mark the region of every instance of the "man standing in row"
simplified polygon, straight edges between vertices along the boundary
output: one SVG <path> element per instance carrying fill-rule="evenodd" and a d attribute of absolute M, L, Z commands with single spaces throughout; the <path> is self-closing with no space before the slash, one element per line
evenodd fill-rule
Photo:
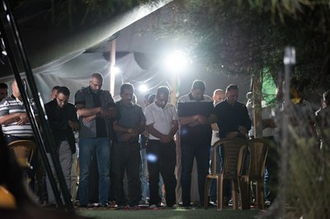
<path fill-rule="evenodd" d="M 147 146 L 148 168 L 149 174 L 150 201 L 149 203 L 151 208 L 159 207 L 161 200 L 159 196 L 159 190 L 158 186 L 159 182 L 159 172 L 163 179 L 166 191 L 165 196 L 167 207 L 173 207 L 176 201 L 175 192 L 176 184 L 176 180 L 174 172 L 176 163 L 176 145 L 173 138 L 178 129 L 178 118 L 175 106 L 172 104 L 168 103 L 169 93 L 169 89 L 166 87 L 161 87 L 157 89 L 156 101 L 148 106 L 145 111 L 147 129 L 149 134 L 149 138 Z"/>
<path fill-rule="evenodd" d="M 75 106 L 68 102 L 70 95 L 70 91 L 67 87 L 63 86 L 58 88 L 54 99 L 46 104 L 45 103 L 45 108 L 50 126 L 54 139 L 56 147 L 47 153 L 56 153 L 57 157 L 59 158 L 59 162 L 62 169 L 66 184 L 69 190 L 71 186 L 71 178 L 72 156 L 76 150 L 75 139 L 73 131 L 77 131 L 79 127 Z M 48 203 L 52 205 L 56 204 L 55 199 L 52 188 L 50 184 L 49 178 L 47 176 L 46 180 L 48 197 Z M 54 166 L 52 162 L 50 162 L 51 167 L 54 174 Z M 47 156 L 50 158 L 50 155 Z"/>
<path fill-rule="evenodd" d="M 117 141 L 114 145 L 114 178 L 115 194 L 118 208 L 126 207 L 126 200 L 123 188 L 123 181 L 125 172 L 126 170 L 128 181 L 129 205 L 130 209 L 136 210 L 140 207 L 138 205 L 141 198 L 141 184 L 139 175 L 141 158 L 140 153 L 139 135 L 145 130 L 145 118 L 142 109 L 139 105 L 133 103 L 132 100 L 134 89 L 133 84 L 126 83 L 121 86 L 120 92 L 121 100 L 116 103 L 116 107 L 117 115 L 113 125 L 117 135 Z"/>
<path fill-rule="evenodd" d="M 100 73 L 94 73 L 88 87 L 84 87 L 77 91 L 75 95 L 75 102 L 80 124 L 79 137 L 79 165 L 80 169 L 79 196 L 79 203 L 80 207 L 87 207 L 89 199 L 88 191 L 89 189 L 89 185 L 90 165 L 93 157 L 97 159 L 97 163 L 99 175 L 99 204 L 104 207 L 108 207 L 108 199 L 110 183 L 110 148 L 111 124 L 111 120 L 115 115 L 115 105 L 112 97 L 109 91 L 103 90 L 102 91 L 103 77 Z"/>
<path fill-rule="evenodd" d="M 205 81 L 195 80 L 192 85 L 191 91 L 190 93 L 179 98 L 178 103 L 178 114 L 181 127 L 180 130 L 180 135 L 182 155 L 182 174 L 181 178 L 182 190 L 182 199 L 184 207 L 190 207 L 191 203 L 191 199 L 190 195 L 191 189 L 191 175 L 194 158 L 196 157 L 198 173 L 198 187 L 200 204 L 203 205 L 204 201 L 204 193 L 205 179 L 208 173 L 209 167 L 209 155 L 212 133 L 211 123 L 216 122 L 216 117 L 214 114 L 214 110 L 212 98 L 204 94 L 205 88 Z"/>

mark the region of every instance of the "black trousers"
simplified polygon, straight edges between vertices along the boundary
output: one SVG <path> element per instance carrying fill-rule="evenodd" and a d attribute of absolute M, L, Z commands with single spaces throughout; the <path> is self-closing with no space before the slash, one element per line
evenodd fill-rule
<path fill-rule="evenodd" d="M 185 139 L 181 138 L 181 159 L 182 169 L 181 174 L 182 198 L 183 206 L 190 206 L 191 202 L 191 178 L 194 159 L 195 157 L 197 162 L 198 182 L 198 186 L 199 200 L 201 205 L 205 204 L 204 203 L 204 195 L 205 179 L 208 173 L 209 169 L 209 155 L 211 135 L 206 137 L 204 136 L 198 136 L 189 139 Z"/>
<path fill-rule="evenodd" d="M 118 206 L 122 205 L 122 206 L 126 205 L 126 198 L 124 193 L 123 184 L 124 175 L 126 170 L 128 185 L 128 204 L 132 207 L 138 205 L 141 198 L 141 185 L 139 173 L 140 173 L 140 164 L 141 160 L 140 151 L 140 145 L 137 141 L 133 143 L 118 142 L 113 145 L 114 147 L 114 181 L 113 179 L 114 185 L 114 189 L 116 200 Z"/>
<path fill-rule="evenodd" d="M 149 181 L 150 199 L 149 204 L 152 205 L 154 204 L 157 205 L 160 203 L 159 188 L 159 175 L 160 173 L 164 181 L 165 189 L 165 195 L 166 203 L 168 207 L 172 207 L 176 202 L 175 190 L 177 181 L 176 180 L 174 170 L 175 172 L 176 160 L 176 145 L 174 141 L 167 143 L 162 143 L 158 140 L 149 140 L 147 146 L 147 160 L 149 176 Z"/>

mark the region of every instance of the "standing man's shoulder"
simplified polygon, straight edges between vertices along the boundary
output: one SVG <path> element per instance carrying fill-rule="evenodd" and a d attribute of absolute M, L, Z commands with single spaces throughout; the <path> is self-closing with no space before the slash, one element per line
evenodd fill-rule
<path fill-rule="evenodd" d="M 225 100 L 219 103 L 214 106 L 216 110 L 217 109 L 220 109 L 226 106 L 227 104 L 228 106 L 228 102 Z"/>
<path fill-rule="evenodd" d="M 171 108 L 177 109 L 176 108 L 176 106 L 175 105 L 171 103 L 167 103 L 166 107 Z"/>
<path fill-rule="evenodd" d="M 106 95 L 110 95 L 111 97 L 110 91 L 109 90 L 105 90 L 101 89 L 100 92 L 101 94 Z"/>
<path fill-rule="evenodd" d="M 76 106 L 72 103 L 68 102 L 67 105 L 68 108 L 72 109 L 76 109 Z"/>
<path fill-rule="evenodd" d="M 54 104 L 54 100 L 52 100 L 50 101 L 43 105 L 45 105 L 45 108 L 49 108 L 50 107 Z"/>
<path fill-rule="evenodd" d="M 151 109 L 155 107 L 155 103 L 154 102 L 150 104 L 145 107 L 145 112 L 149 111 L 153 110 Z"/>
<path fill-rule="evenodd" d="M 109 90 L 100 90 L 101 94 L 101 97 L 102 95 L 104 99 L 105 97 L 106 101 L 108 101 L 109 103 L 113 103 L 113 107 L 114 106 L 114 102 L 115 103 L 113 98 Z"/>
<path fill-rule="evenodd" d="M 241 102 L 237 101 L 236 104 L 240 107 L 247 108 L 246 105 Z"/>
<path fill-rule="evenodd" d="M 181 103 L 190 102 L 191 101 L 191 97 L 190 99 L 189 94 L 186 94 L 182 96 L 178 99 L 178 101 L 176 102 Z"/>
<path fill-rule="evenodd" d="M 143 113 L 142 107 L 138 104 L 133 104 L 133 107 L 137 109 L 142 111 Z"/>
<path fill-rule="evenodd" d="M 80 88 L 80 89 L 76 91 L 75 96 L 75 104 L 77 104 L 81 103 L 85 101 L 85 96 L 90 94 L 89 88 L 87 87 L 84 87 Z"/>
<path fill-rule="evenodd" d="M 116 100 L 115 104 L 118 108 L 121 104 L 121 100 L 117 101 Z"/>
<path fill-rule="evenodd" d="M 213 102 L 213 99 L 209 96 L 204 94 L 203 98 L 204 96 L 204 101 L 207 102 Z"/>
<path fill-rule="evenodd" d="M 76 91 L 76 94 L 83 93 L 88 93 L 89 91 L 88 87 L 82 87 Z"/>

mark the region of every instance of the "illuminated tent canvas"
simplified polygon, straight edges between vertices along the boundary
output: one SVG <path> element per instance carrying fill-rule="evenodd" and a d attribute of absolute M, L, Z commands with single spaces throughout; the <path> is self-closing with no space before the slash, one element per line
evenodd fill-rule
<path fill-rule="evenodd" d="M 33 40 L 24 40 L 32 66 L 39 92 L 44 102 L 48 102 L 51 88 L 55 85 L 63 85 L 69 87 L 73 95 L 81 86 L 87 86 L 92 72 L 100 72 L 105 76 L 104 89 L 110 90 L 109 84 L 110 80 L 109 73 L 110 64 L 109 59 L 111 46 L 111 40 L 109 40 L 109 32 L 116 37 L 116 67 L 120 68 L 120 73 L 116 75 L 116 79 L 114 96 L 119 94 L 119 89 L 122 82 L 130 82 L 138 89 L 141 84 L 147 85 L 149 92 L 154 92 L 159 85 L 167 85 L 171 87 L 173 83 L 170 78 L 170 74 L 162 63 L 167 54 L 173 52 L 179 45 L 173 45 L 172 41 L 168 39 L 160 39 L 153 33 L 150 30 L 163 15 L 169 17 L 165 7 L 153 14 L 154 8 L 147 7 L 142 10 L 133 10 L 129 13 L 121 15 L 113 21 L 109 21 L 99 24 L 95 27 L 90 26 L 89 29 L 84 30 L 80 29 L 72 32 L 68 31 L 59 33 L 54 30 L 47 30 L 56 32 L 55 38 L 48 36 L 52 33 L 45 33 L 50 39 L 43 39 L 41 30 L 32 31 L 28 29 L 35 26 L 43 26 L 40 24 L 34 24 L 29 26 L 23 25 L 22 32 L 23 39 L 36 38 Z M 212 95 L 214 89 L 220 88 L 224 89 L 229 83 L 236 83 L 240 86 L 241 100 L 245 101 L 244 97 L 249 87 L 250 79 L 245 77 L 216 75 L 216 73 L 208 72 L 195 66 L 179 79 L 175 81 L 177 89 L 180 89 L 180 95 L 189 92 L 193 80 L 198 79 L 205 80 L 207 85 L 206 94 Z M 10 82 L 13 78 L 7 70 L 3 70 L 1 65 L 0 70 L 6 73 L 5 75 L 1 74 L 1 81 Z M 137 92 L 139 104 L 143 104 L 142 101 L 144 94 Z M 28 13 L 26 12 L 17 13 L 23 17 Z M 40 15 L 31 16 L 32 20 Z M 69 101 L 73 101 L 73 96 L 72 94 Z"/>
<path fill-rule="evenodd" d="M 73 93 L 82 86 L 88 86 L 88 80 L 93 72 L 101 72 L 105 77 L 104 89 L 109 89 L 108 78 L 110 62 L 108 61 L 110 47 L 106 43 L 116 33 L 140 19 L 153 12 L 168 3 L 168 0 L 153 1 L 148 5 L 146 4 L 129 8 L 114 8 L 117 10 L 111 10 L 107 8 L 101 9 L 103 13 L 87 13 L 89 9 L 89 5 L 79 2 L 72 3 L 71 7 L 75 7 L 71 14 L 67 11 L 64 13 L 69 13 L 69 16 L 64 14 L 63 9 L 67 7 L 65 1 L 52 1 L 52 3 L 38 0 L 32 0 L 24 3 L 14 10 L 23 43 L 39 90 L 45 103 L 49 100 L 48 95 L 53 85 L 64 85 L 69 87 Z M 121 76 L 139 80 L 140 74 L 142 78 L 146 69 L 145 63 L 141 65 L 137 60 L 140 55 L 132 50 L 127 50 L 127 44 L 125 50 L 117 56 L 117 64 L 123 65 Z M 7 65 L 0 65 L 1 81 L 8 83 L 14 78 L 13 74 Z M 121 52 L 121 44 L 117 42 L 117 51 Z M 23 72 L 22 66 L 18 66 L 19 70 Z M 123 39 L 122 44 L 123 45 L 128 43 Z M 148 69 L 153 69 L 149 64 Z M 124 5 L 120 3 L 114 5 Z M 3 24 L 7 21 L 2 20 Z M 131 76 L 134 71 L 134 77 Z M 138 3 L 130 3 L 133 5 Z"/>

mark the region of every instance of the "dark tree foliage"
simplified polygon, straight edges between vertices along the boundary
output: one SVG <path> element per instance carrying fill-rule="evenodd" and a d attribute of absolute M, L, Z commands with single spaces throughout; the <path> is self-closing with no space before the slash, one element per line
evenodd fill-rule
<path fill-rule="evenodd" d="M 205 0 L 175 0 L 168 6 L 172 9 L 174 20 L 163 22 L 156 30 L 164 37 L 173 37 L 182 45 L 186 45 L 187 51 L 193 59 L 211 73 L 230 74 L 243 74 L 250 75 L 267 68 L 275 78 L 279 69 L 283 69 L 283 53 L 285 46 L 294 46 L 296 50 L 297 60 L 294 73 L 296 77 L 308 78 L 310 82 L 309 86 L 311 89 L 321 86 L 328 86 L 330 79 L 328 75 L 329 69 L 329 35 L 329 9 L 321 5 L 303 5 L 296 1 L 281 1 L 283 4 L 272 5 L 272 1 L 259 1 L 255 0 L 245 1 Z M 291 2 L 296 2 L 296 5 Z"/>
<path fill-rule="evenodd" d="M 45 19 L 51 19 L 54 24 L 58 26 L 62 25 L 79 26 L 85 25 L 86 23 L 91 24 L 97 24 L 98 22 L 102 22 L 114 17 L 117 15 L 124 13 L 132 9 L 142 5 L 148 5 L 151 7 L 157 4 L 163 0 L 46 0 L 9 0 L 11 6 L 21 13 L 25 12 L 27 16 L 30 16 L 44 10 L 48 10 L 48 16 L 45 17 Z M 81 15 L 84 17 L 81 19 Z"/>

